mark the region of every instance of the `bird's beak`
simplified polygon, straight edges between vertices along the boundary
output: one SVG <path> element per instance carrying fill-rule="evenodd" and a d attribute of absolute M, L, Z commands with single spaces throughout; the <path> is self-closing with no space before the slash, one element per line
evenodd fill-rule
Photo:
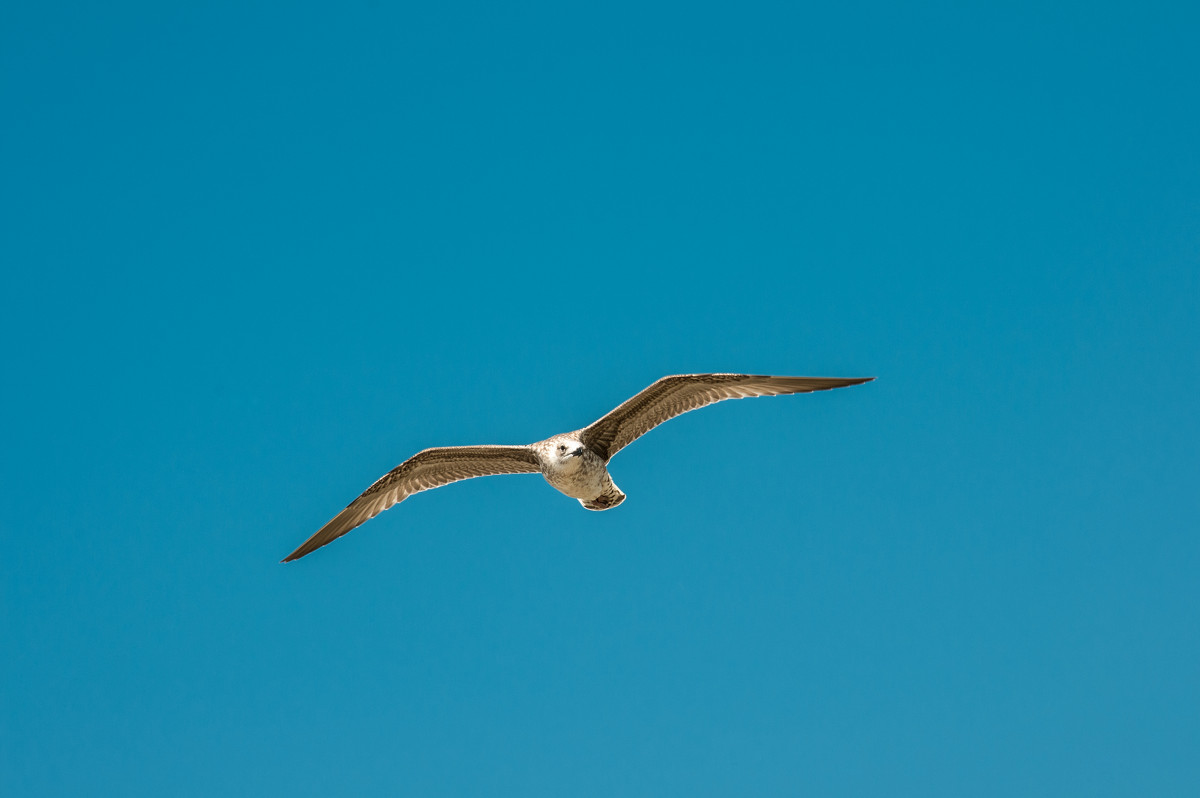
<path fill-rule="evenodd" d="M 582 448 L 574 450 L 570 454 L 570 456 L 574 456 L 577 457 L 582 455 L 583 454 L 583 450 Z"/>

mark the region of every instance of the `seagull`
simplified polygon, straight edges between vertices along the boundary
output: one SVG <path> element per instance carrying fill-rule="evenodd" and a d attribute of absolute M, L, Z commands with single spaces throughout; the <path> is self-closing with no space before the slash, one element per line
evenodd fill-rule
<path fill-rule="evenodd" d="M 759 375 L 711 373 L 666 376 L 661 378 L 589 426 L 526 445 L 484 445 L 429 448 L 419 452 L 380 478 L 343 510 L 282 561 L 290 563 L 327 544 L 416 493 L 470 478 L 504 474 L 541 473 L 549 484 L 562 493 L 578 500 L 585 509 L 596 511 L 612 510 L 627 497 L 613 482 L 606 465 L 616 453 L 658 425 L 685 412 L 728 399 L 815 392 L 865 383 L 875 378 L 786 377 Z"/>

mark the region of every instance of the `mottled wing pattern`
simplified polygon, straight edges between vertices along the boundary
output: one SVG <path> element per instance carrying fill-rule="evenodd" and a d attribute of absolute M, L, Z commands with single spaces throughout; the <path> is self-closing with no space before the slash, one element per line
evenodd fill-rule
<path fill-rule="evenodd" d="M 784 377 L 737 374 L 693 374 L 669 376 L 662 378 L 583 430 L 580 436 L 583 442 L 607 460 L 624 447 L 656 426 L 680 414 L 726 399 L 791 394 L 825 390 L 869 382 L 872 378 L 850 378 Z"/>
<path fill-rule="evenodd" d="M 421 451 L 382 477 L 286 558 L 284 562 L 295 560 L 329 543 L 415 493 L 462 480 L 481 476 L 520 473 L 540 473 L 541 469 L 532 450 L 526 446 L 475 446 L 431 448 Z"/>

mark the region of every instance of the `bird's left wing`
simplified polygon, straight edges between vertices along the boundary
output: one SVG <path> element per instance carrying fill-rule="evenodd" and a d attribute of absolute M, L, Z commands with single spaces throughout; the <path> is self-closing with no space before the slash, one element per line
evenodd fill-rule
<path fill-rule="evenodd" d="M 581 441 L 607 461 L 627 445 L 656 426 L 685 412 L 727 399 L 792 394 L 826 390 L 869 382 L 873 377 L 857 378 L 784 377 L 778 376 L 717 373 L 666 376 L 660 379 L 581 431 Z"/>
<path fill-rule="evenodd" d="M 480 445 L 474 446 L 432 448 L 421 451 L 382 477 L 287 557 L 283 562 L 293 561 L 325 545 L 415 493 L 470 478 L 492 475 L 541 472 L 540 466 L 531 448 L 526 446 Z"/>

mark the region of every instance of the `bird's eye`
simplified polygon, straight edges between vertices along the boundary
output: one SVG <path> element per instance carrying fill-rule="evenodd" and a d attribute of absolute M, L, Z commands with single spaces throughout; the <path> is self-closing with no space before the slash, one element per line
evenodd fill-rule
<path fill-rule="evenodd" d="M 566 446 L 564 445 L 559 445 L 558 450 L 560 451 L 564 451 L 566 450 Z"/>

